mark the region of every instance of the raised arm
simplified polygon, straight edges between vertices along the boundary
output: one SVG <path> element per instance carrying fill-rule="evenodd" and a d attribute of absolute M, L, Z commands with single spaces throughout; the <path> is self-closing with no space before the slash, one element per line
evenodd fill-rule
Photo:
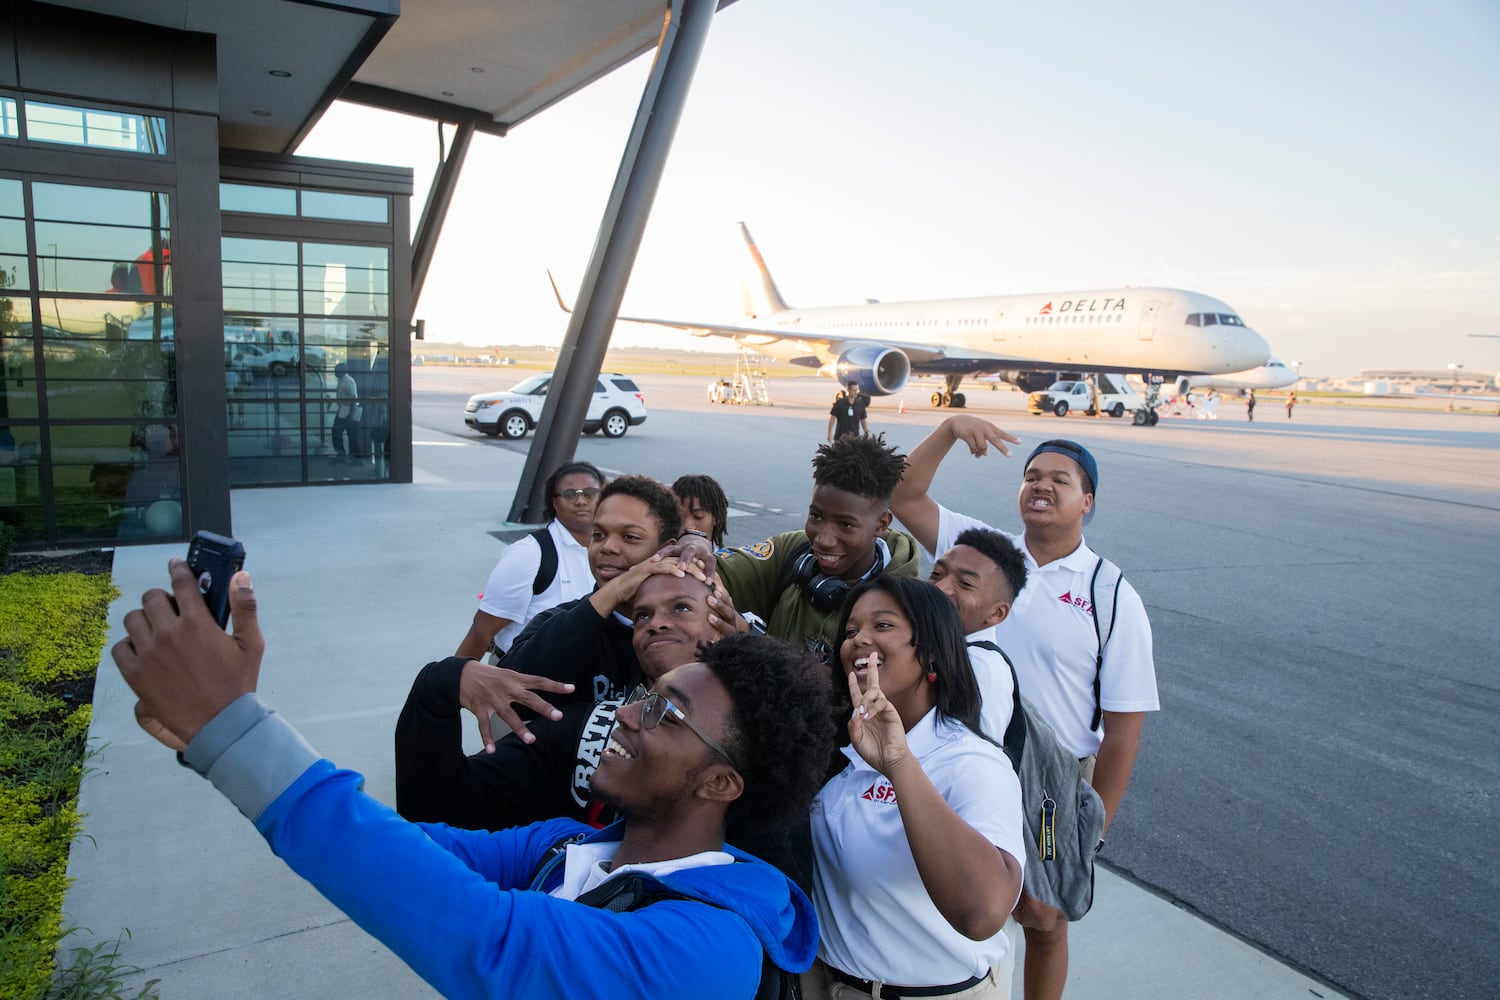
<path fill-rule="evenodd" d="M 907 455 L 908 467 L 891 498 L 891 508 L 894 515 L 928 552 L 935 548 L 939 527 L 939 505 L 930 497 L 930 489 L 938 466 L 956 441 L 963 441 L 975 457 L 985 457 L 991 444 L 1008 457 L 1010 453 L 1008 444 L 1020 443 L 1018 438 L 994 424 L 974 416 L 958 415 L 947 418 Z"/>
<path fill-rule="evenodd" d="M 909 845 L 922 883 L 935 907 L 955 930 L 972 940 L 985 940 L 1000 931 L 1020 893 L 1023 872 L 1020 860 L 995 845 L 960 816 L 929 779 L 906 742 L 901 717 L 879 687 L 878 666 L 873 663 L 867 671 L 867 690 L 861 693 L 854 673 L 849 674 L 850 695 L 855 707 L 848 727 L 854 749 L 891 782 Z M 985 788 L 983 794 L 994 794 L 994 788 Z"/>

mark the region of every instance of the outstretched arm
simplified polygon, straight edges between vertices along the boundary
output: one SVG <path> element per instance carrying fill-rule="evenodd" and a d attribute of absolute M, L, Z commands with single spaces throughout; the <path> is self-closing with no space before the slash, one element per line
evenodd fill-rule
<path fill-rule="evenodd" d="M 973 416 L 960 415 L 947 418 L 907 455 L 907 469 L 891 498 L 891 509 L 896 517 L 927 551 L 933 552 L 938 536 L 940 512 L 938 503 L 930 497 L 930 489 L 938 466 L 956 441 L 963 441 L 975 457 L 984 457 L 992 444 L 1004 455 L 1009 456 L 1008 444 L 1018 444 L 1021 440 L 994 424 Z"/>

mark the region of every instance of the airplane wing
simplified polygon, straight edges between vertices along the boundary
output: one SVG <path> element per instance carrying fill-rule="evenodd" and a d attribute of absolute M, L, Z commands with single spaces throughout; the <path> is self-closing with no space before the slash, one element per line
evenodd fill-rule
<path fill-rule="evenodd" d="M 997 353 L 964 349 L 961 354 L 952 354 L 946 346 L 884 338 L 878 341 L 786 327 L 758 326 L 752 323 L 732 323 L 620 315 L 617 321 L 657 326 L 679 330 L 697 337 L 728 337 L 751 347 L 763 347 L 780 343 L 803 345 L 804 350 L 820 356 L 820 361 L 825 363 L 854 350 L 875 348 L 899 350 L 910 360 L 912 371 L 925 371 L 978 373 L 1010 368 L 1028 368 L 1029 364 Z M 566 313 L 572 313 L 550 271 L 548 275 L 559 307 Z"/>

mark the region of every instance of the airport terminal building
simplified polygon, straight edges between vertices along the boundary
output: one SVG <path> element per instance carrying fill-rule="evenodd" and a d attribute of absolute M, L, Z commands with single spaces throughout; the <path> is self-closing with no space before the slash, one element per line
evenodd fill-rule
<path fill-rule="evenodd" d="M 46 3 L 21 0 L 0 14 L 0 521 L 14 529 L 19 548 L 61 548 L 184 539 L 197 529 L 231 532 L 230 488 L 411 481 L 410 360 L 413 305 L 469 140 L 476 131 L 503 135 L 508 128 L 656 44 L 665 8 L 660 2 L 565 5 L 504 0 L 491 6 L 432 0 L 403 13 L 397 0 L 62 0 Z M 291 152 L 338 97 L 446 122 L 453 139 L 414 231 L 410 169 L 297 157 Z M 456 38 L 489 60 L 455 55 Z"/>

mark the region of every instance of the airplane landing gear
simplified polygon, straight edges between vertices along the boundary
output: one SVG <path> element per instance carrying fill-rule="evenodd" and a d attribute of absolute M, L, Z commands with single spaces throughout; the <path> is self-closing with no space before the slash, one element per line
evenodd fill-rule
<path fill-rule="evenodd" d="M 962 379 L 962 375 L 954 376 L 946 376 L 947 387 L 946 391 L 934 392 L 931 397 L 931 402 L 934 407 L 964 408 L 966 404 L 966 396 L 957 390 Z"/>

